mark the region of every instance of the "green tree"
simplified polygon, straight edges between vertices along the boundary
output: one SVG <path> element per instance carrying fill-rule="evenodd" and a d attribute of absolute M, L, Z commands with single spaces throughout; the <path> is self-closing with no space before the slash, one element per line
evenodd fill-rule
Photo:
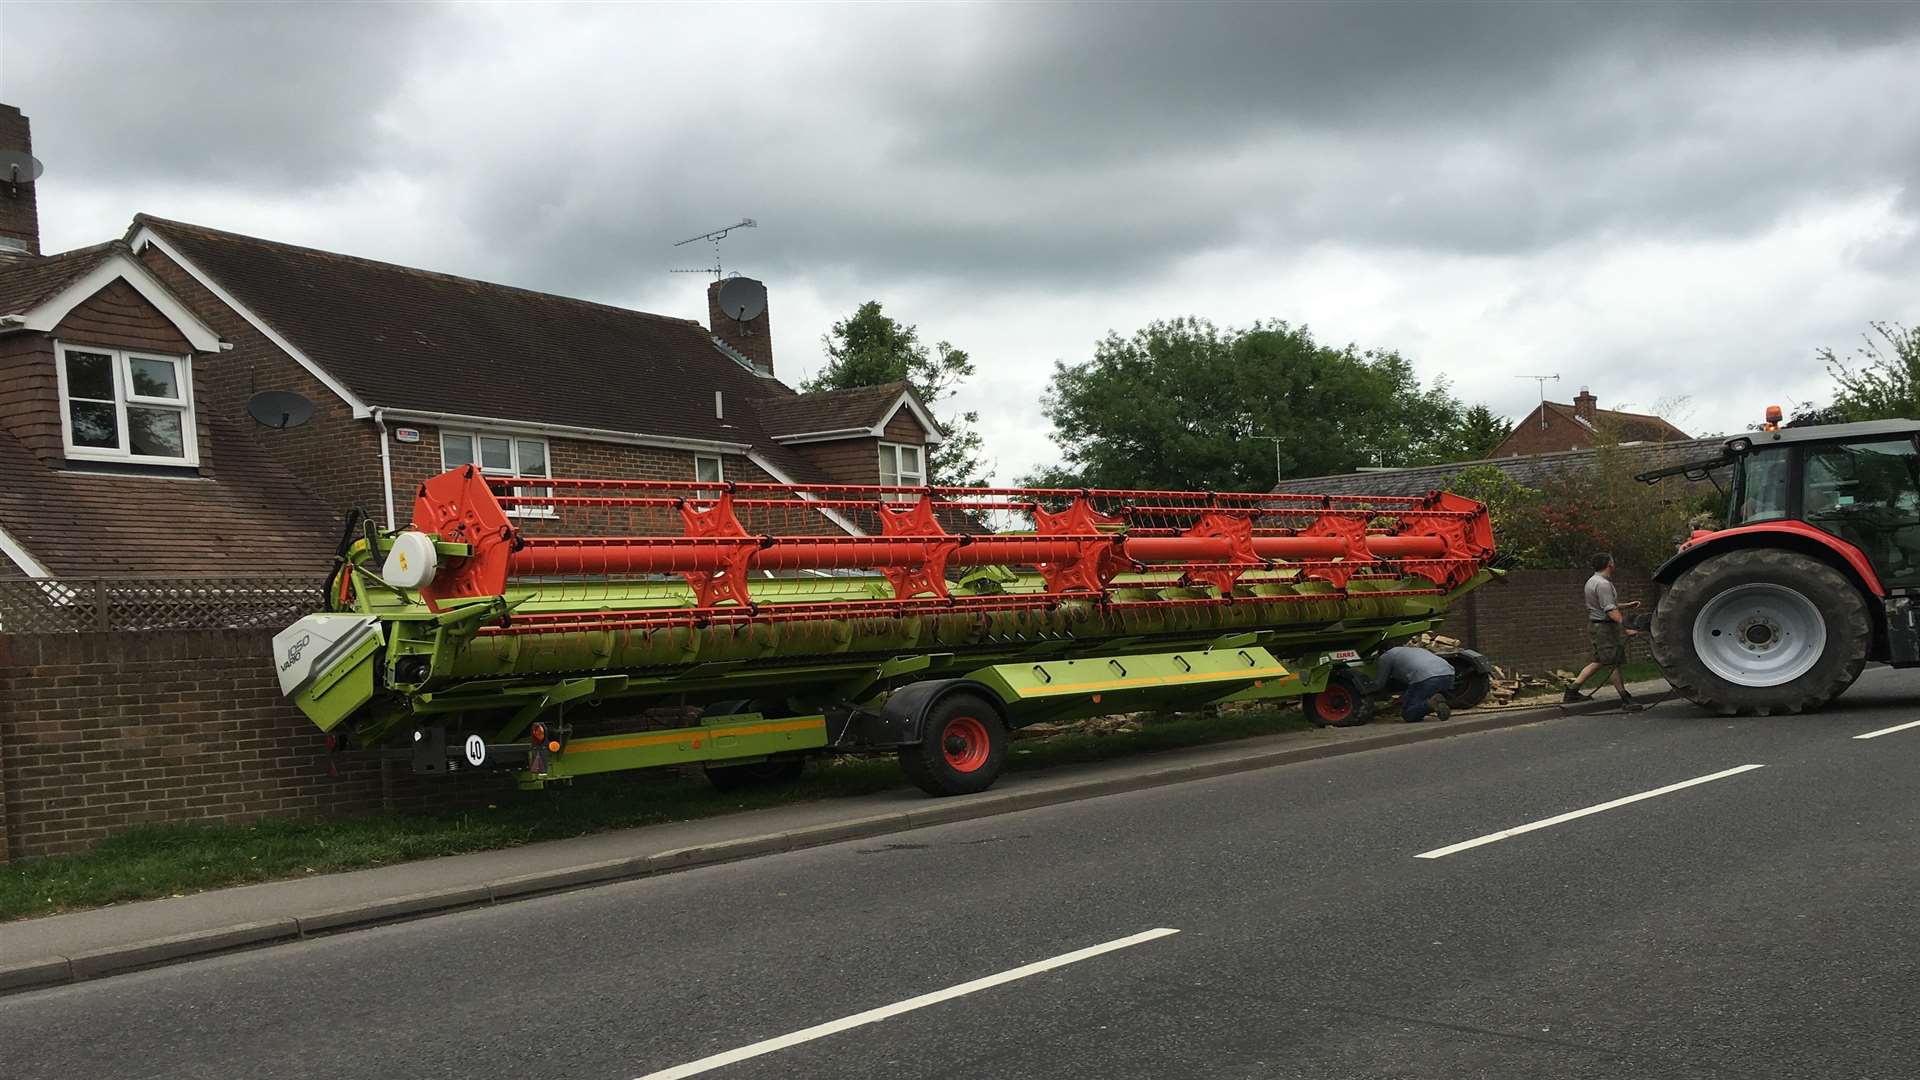
<path fill-rule="evenodd" d="M 1871 322 L 1870 332 L 1862 335 L 1862 345 L 1848 358 L 1841 358 L 1829 347 L 1817 353 L 1837 385 L 1832 404 L 1821 412 L 1848 421 L 1920 417 L 1920 329 L 1887 322 Z"/>
<path fill-rule="evenodd" d="M 1667 558 L 1718 499 L 1714 494 L 1701 492 L 1675 480 L 1649 485 L 1633 479 L 1642 464 L 1632 451 L 1620 445 L 1616 433 L 1603 427 L 1591 461 L 1564 467 L 1539 480 L 1537 488 L 1521 485 L 1495 465 L 1465 468 L 1448 482 L 1448 489 L 1488 505 L 1498 550 L 1527 568 L 1585 568 L 1593 553 L 1610 551 L 1624 568 L 1648 572 Z"/>
<path fill-rule="evenodd" d="M 1475 465 L 1462 470 L 1447 481 L 1446 490 L 1479 501 L 1488 507 L 1498 551 L 1523 566 L 1540 565 L 1544 523 L 1541 511 L 1542 492 L 1521 484 L 1500 468 L 1492 465 Z"/>
<path fill-rule="evenodd" d="M 1424 389 L 1407 361 L 1395 352 L 1320 345 L 1306 328 L 1275 322 L 1224 330 L 1200 318 L 1154 322 L 1127 338 L 1112 333 L 1097 344 L 1091 360 L 1077 364 L 1057 363 L 1042 403 L 1064 461 L 1030 475 L 1026 481 L 1088 486 L 1266 490 L 1274 484 L 1276 467 L 1288 478 L 1343 472 L 1362 466 L 1403 466 L 1444 461 L 1461 420 L 1461 406 L 1442 381 Z"/>
<path fill-rule="evenodd" d="M 978 420 L 977 410 L 940 415 L 936 408 L 976 371 L 968 353 L 943 340 L 929 348 L 919 340 L 917 327 L 886 316 L 879 301 L 861 303 L 853 315 L 835 323 L 822 340 L 828 361 L 824 368 L 800 387 L 807 392 L 853 388 L 902 381 L 910 383 L 944 430 L 945 438 L 941 445 L 928 447 L 927 457 L 930 483 L 959 485 L 985 485 L 989 473 L 981 459 L 981 439 L 974 426 Z"/>
<path fill-rule="evenodd" d="M 1451 460 L 1470 461 L 1488 458 L 1511 433 L 1514 426 L 1512 419 L 1495 414 L 1485 404 L 1474 404 L 1463 413 L 1454 437 L 1456 445 L 1449 456 Z"/>

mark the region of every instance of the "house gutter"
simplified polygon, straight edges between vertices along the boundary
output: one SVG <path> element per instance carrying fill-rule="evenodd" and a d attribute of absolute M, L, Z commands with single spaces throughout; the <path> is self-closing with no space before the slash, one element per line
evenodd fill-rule
<path fill-rule="evenodd" d="M 375 407 L 372 411 L 372 416 L 380 441 L 381 470 L 386 524 L 386 529 L 390 532 L 396 529 L 390 444 L 385 419 L 385 408 Z"/>
<path fill-rule="evenodd" d="M 457 428 L 477 428 L 506 433 L 538 434 L 585 440 L 714 453 L 744 454 L 752 448 L 750 443 L 720 441 L 649 435 L 622 431 L 460 414 L 453 414 L 402 409 L 375 410 L 400 421 L 413 421 Z"/>

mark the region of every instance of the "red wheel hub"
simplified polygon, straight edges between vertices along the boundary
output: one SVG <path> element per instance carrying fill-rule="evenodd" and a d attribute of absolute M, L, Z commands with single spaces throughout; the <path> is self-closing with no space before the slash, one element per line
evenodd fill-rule
<path fill-rule="evenodd" d="M 990 739 L 985 725 L 977 718 L 970 716 L 957 716 L 947 722 L 940 741 L 947 762 L 956 772 L 969 773 L 979 770 L 985 765 L 990 755 Z"/>
<path fill-rule="evenodd" d="M 1318 697 L 1318 707 L 1323 718 L 1331 722 L 1336 722 L 1345 719 L 1353 713 L 1355 706 L 1354 696 L 1350 688 L 1342 684 L 1330 683 Z"/>

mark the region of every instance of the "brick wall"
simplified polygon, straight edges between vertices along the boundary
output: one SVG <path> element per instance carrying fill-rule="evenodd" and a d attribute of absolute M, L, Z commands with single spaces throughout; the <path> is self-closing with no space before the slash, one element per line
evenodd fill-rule
<path fill-rule="evenodd" d="M 247 821 L 267 816 L 311 816 L 371 810 L 383 805 L 381 766 L 369 753 L 335 754 L 338 776 L 329 777 L 318 731 L 280 696 L 269 658 L 269 634 L 253 631 L 179 631 L 148 634 L 0 635 L 0 827 L 6 839 L 0 855 L 17 859 L 79 850 L 118 830 L 145 823 Z M 414 778 L 400 765 L 390 777 L 390 796 L 404 803 L 418 795 Z"/>
<path fill-rule="evenodd" d="M 1592 658 L 1582 588 L 1591 572 L 1582 570 L 1517 570 L 1501 581 L 1475 590 L 1453 609 L 1440 631 L 1489 656 L 1498 666 L 1530 673 L 1544 673 L 1563 668 L 1576 671 Z M 1656 588 L 1643 576 L 1621 569 L 1614 578 L 1621 601 L 1642 600 L 1640 611 L 1652 610 Z M 1630 659 L 1646 659 L 1649 655 L 1645 636 L 1628 640 Z"/>
<path fill-rule="evenodd" d="M 23 243 L 32 255 L 41 254 L 36 199 L 36 183 L 23 183 L 0 192 L 0 234 Z M 14 105 L 0 105 L 0 150 L 31 153 L 30 120 Z"/>

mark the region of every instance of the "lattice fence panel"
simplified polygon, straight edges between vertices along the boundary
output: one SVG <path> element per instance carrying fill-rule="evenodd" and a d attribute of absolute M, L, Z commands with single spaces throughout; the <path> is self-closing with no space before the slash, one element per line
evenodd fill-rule
<path fill-rule="evenodd" d="M 190 629 L 278 629 L 323 606 L 320 584 L 316 576 L 271 576 L 70 578 L 0 580 L 0 633 L 47 633 Z"/>

